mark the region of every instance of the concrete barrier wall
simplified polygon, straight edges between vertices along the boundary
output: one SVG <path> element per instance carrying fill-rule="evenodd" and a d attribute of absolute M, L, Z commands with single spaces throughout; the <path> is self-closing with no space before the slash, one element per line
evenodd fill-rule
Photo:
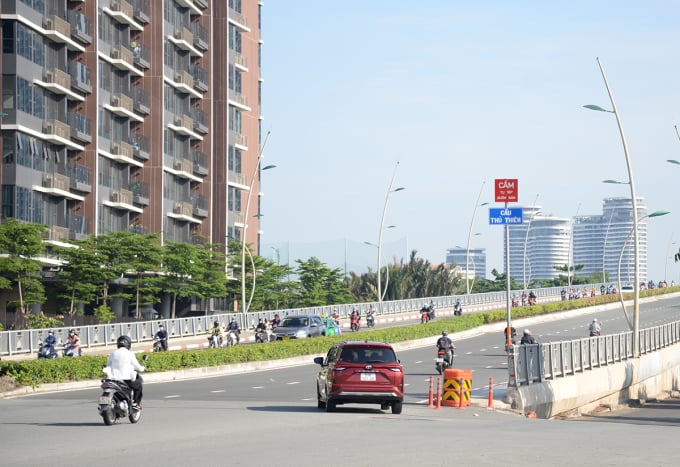
<path fill-rule="evenodd" d="M 680 389 L 680 343 L 643 356 L 570 376 L 514 388 L 508 388 L 508 401 L 514 408 L 526 413 L 533 411 L 539 418 L 551 418 L 561 415 L 574 415 L 587 412 L 599 406 L 613 407 L 633 401 L 642 401 L 657 398 Z"/>

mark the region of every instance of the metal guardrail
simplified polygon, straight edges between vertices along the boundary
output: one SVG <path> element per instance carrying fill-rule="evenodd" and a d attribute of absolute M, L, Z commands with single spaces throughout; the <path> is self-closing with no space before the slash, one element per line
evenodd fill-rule
<path fill-rule="evenodd" d="M 514 347 L 514 369 L 515 381 L 517 386 L 543 382 L 561 377 L 566 377 L 620 362 L 633 358 L 633 331 L 628 331 L 616 334 L 541 344 L 519 345 Z M 650 353 L 680 342 L 680 320 L 653 327 L 643 329 L 639 331 L 641 354 Z"/>
<path fill-rule="evenodd" d="M 79 326 L 75 327 L 81 339 L 81 348 L 84 349 L 114 345 L 117 337 L 124 334 L 129 336 L 134 343 L 152 340 L 160 324 L 164 324 L 170 339 L 202 335 L 207 333 L 214 321 L 219 321 L 223 327 L 234 318 L 242 329 L 253 329 L 260 319 L 273 319 L 276 313 L 282 318 L 288 315 L 313 314 L 328 316 L 337 311 L 341 318 L 348 318 L 354 309 L 367 310 L 373 305 L 378 316 L 410 313 L 419 311 L 423 305 L 432 302 L 436 308 L 452 308 L 457 300 L 461 300 L 463 307 L 498 304 L 501 308 L 506 301 L 506 291 L 488 293 L 411 299 L 383 302 L 380 308 L 378 302 L 373 302 L 312 307 L 284 310 L 273 310 L 243 313 L 210 314 L 196 317 L 170 319 L 164 318 L 146 321 Z M 46 338 L 48 329 L 26 329 L 0 332 L 0 356 L 37 352 L 39 344 Z M 539 302 L 558 297 L 563 287 L 552 287 L 548 288 L 534 289 Z M 71 327 L 53 328 L 58 342 L 57 349 L 61 350 Z M 594 286 L 599 291 L 599 284 L 582 286 L 589 289 Z M 522 291 L 511 291 L 518 294 Z"/>

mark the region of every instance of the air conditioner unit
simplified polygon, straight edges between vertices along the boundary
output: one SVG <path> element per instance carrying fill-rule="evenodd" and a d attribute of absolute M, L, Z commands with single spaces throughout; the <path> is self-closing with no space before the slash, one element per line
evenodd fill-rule
<path fill-rule="evenodd" d="M 182 203 L 175 203 L 173 209 L 173 213 L 177 214 L 181 214 L 182 212 Z"/>
<path fill-rule="evenodd" d="M 111 97 L 111 104 L 115 107 L 120 107 L 120 97 L 116 95 Z"/>
<path fill-rule="evenodd" d="M 182 74 L 178 72 L 176 73 L 175 74 L 174 81 L 178 83 L 182 83 Z"/>
<path fill-rule="evenodd" d="M 183 126 L 183 118 L 181 117 L 175 117 L 174 120 L 174 124 L 177 126 Z"/>
<path fill-rule="evenodd" d="M 111 201 L 116 203 L 120 202 L 120 196 L 119 192 L 112 192 L 111 195 Z"/>
<path fill-rule="evenodd" d="M 47 30 L 52 30 L 54 29 L 53 24 L 53 22 L 51 18 L 46 18 L 44 22 L 46 31 Z"/>
<path fill-rule="evenodd" d="M 53 79 L 53 74 L 52 70 L 47 70 L 49 71 L 45 71 L 45 81 L 48 82 L 53 82 L 54 78 Z"/>
<path fill-rule="evenodd" d="M 111 146 L 111 153 L 114 154 L 120 154 L 121 152 L 120 145 L 117 143 L 112 143 Z"/>
<path fill-rule="evenodd" d="M 51 123 L 45 125 L 45 133 L 48 134 L 55 134 L 55 130 L 52 124 Z"/>
<path fill-rule="evenodd" d="M 181 160 L 179 161 L 174 161 L 173 168 L 176 170 L 182 170 L 183 166 L 183 164 Z"/>
<path fill-rule="evenodd" d="M 120 59 L 120 51 L 117 49 L 112 49 L 111 52 L 111 58 L 116 59 Z"/>

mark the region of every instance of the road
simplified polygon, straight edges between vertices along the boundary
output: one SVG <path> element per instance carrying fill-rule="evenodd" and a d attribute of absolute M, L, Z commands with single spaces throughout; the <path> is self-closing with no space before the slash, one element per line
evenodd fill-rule
<path fill-rule="evenodd" d="M 677 434 L 679 404 L 665 402 L 639 409 L 587 417 L 574 421 L 528 419 L 514 414 L 478 406 L 462 409 L 443 407 L 439 410 L 426 407 L 429 377 L 435 375 L 433 366 L 434 346 L 398 352 L 406 371 L 407 385 L 403 415 L 392 415 L 373 406 L 341 405 L 335 414 L 317 410 L 313 383 L 317 367 L 312 363 L 290 368 L 146 385 L 143 417 L 139 424 L 131 425 L 126 421 L 112 427 L 104 426 L 96 410 L 97 388 L 0 400 L 0 435 L 3 465 L 35 466 L 77 463 L 118 466 L 121 461 L 153 466 L 183 465 L 203 463 L 246 465 L 412 465 L 416 463 L 427 465 L 523 465 L 527 462 L 554 465 L 676 465 L 677 453 L 672 440 Z M 508 379 L 500 332 L 457 340 L 456 367 L 473 370 L 473 384 L 477 397 L 483 400 L 490 375 L 496 383 Z M 552 322 L 534 323 L 530 326 L 542 341 L 583 336 L 593 313 Z M 680 299 L 649 302 L 641 307 L 642 326 L 676 317 Z M 619 309 L 597 313 L 607 333 L 627 328 Z M 502 390 L 496 389 L 493 396 L 502 397 Z"/>

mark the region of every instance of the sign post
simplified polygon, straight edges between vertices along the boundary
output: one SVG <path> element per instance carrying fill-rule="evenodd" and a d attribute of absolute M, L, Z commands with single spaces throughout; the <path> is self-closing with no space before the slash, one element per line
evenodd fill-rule
<path fill-rule="evenodd" d="M 511 294 L 509 267 L 510 260 L 509 249 L 510 245 L 509 238 L 509 225 L 517 223 L 521 224 L 523 221 L 522 209 L 519 209 L 519 222 L 513 221 L 518 216 L 512 217 L 512 210 L 508 209 L 508 202 L 518 202 L 518 179 L 495 179 L 495 202 L 505 202 L 505 217 L 503 212 L 499 213 L 504 221 L 498 223 L 505 226 L 505 262 L 506 284 L 506 329 L 510 329 L 512 324 L 511 321 Z M 509 355 L 512 344 L 510 336 L 506 337 L 506 346 Z M 491 222 L 491 212 L 490 210 L 490 224 Z M 513 219 L 510 223 L 508 219 Z"/>

